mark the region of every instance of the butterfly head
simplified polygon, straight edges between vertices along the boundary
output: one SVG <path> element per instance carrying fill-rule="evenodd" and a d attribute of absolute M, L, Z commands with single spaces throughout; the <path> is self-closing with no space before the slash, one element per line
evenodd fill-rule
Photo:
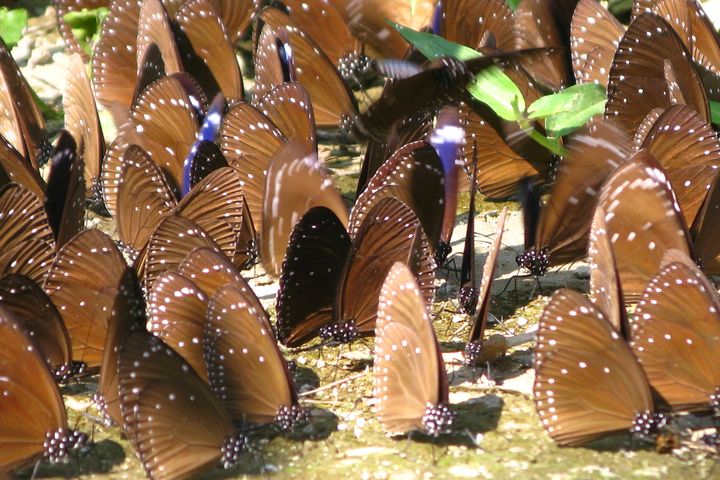
<path fill-rule="evenodd" d="M 346 321 L 338 322 L 323 326 L 320 330 L 319 335 L 324 340 L 329 340 L 331 339 L 339 343 L 348 343 L 357 338 L 358 334 L 357 326 L 354 320 L 350 320 Z"/>
<path fill-rule="evenodd" d="M 546 248 L 537 249 L 534 247 L 528 250 L 527 250 L 516 257 L 516 261 L 519 266 L 528 269 L 533 275 L 540 276 L 544 276 L 547 272 L 549 264 L 549 256 Z"/>
<path fill-rule="evenodd" d="M 423 427 L 428 435 L 435 436 L 449 431 L 454 421 L 457 414 L 446 404 L 441 403 L 436 405 L 428 405 L 422 419 Z"/>
<path fill-rule="evenodd" d="M 667 416 L 661 413 L 652 412 L 647 410 L 642 412 L 637 413 L 632 425 L 631 432 L 633 434 L 643 438 L 657 432 L 667 424 Z"/>
<path fill-rule="evenodd" d="M 460 306 L 463 312 L 469 315 L 473 315 L 475 313 L 478 300 L 478 293 L 476 289 L 470 285 L 465 285 L 460 288 L 459 295 L 459 300 Z"/>
<path fill-rule="evenodd" d="M 223 468 L 227 469 L 234 468 L 238 463 L 241 455 L 248 446 L 248 438 L 244 435 L 238 433 L 228 437 L 225 441 L 221 449 L 222 453 L 221 462 Z"/>
<path fill-rule="evenodd" d="M 68 453 L 71 449 L 80 448 L 84 446 L 87 442 L 88 438 L 85 433 L 60 428 L 54 431 L 47 432 L 45 440 L 43 444 L 45 453 L 44 454 L 45 458 L 51 463 L 56 463 L 66 457 Z"/>
<path fill-rule="evenodd" d="M 361 83 L 369 77 L 374 75 L 375 67 L 372 59 L 359 52 L 351 52 L 342 57 L 339 61 L 338 68 L 340 74 L 344 80 L 348 81 L 353 80 Z"/>
<path fill-rule="evenodd" d="M 307 409 L 299 405 L 295 404 L 290 406 L 282 406 L 278 411 L 275 421 L 276 425 L 285 433 L 291 432 L 308 421 L 308 413 Z"/>

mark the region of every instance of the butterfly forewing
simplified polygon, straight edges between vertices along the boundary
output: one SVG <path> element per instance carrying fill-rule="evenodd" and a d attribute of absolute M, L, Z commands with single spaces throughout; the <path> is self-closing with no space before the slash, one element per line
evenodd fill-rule
<path fill-rule="evenodd" d="M 597 83 L 606 87 L 613 57 L 624 32 L 624 27 L 607 9 L 596 0 L 580 0 L 573 15 L 571 29 L 571 49 L 573 69 L 577 83 Z"/>
<path fill-rule="evenodd" d="M 564 289 L 555 293 L 541 316 L 535 358 L 536 379 L 533 388 L 536 406 L 544 427 L 558 445 L 575 446 L 614 432 L 628 431 L 632 428 L 636 415 L 653 409 L 652 395 L 643 371 L 628 345 L 606 320 L 601 312 L 588 300 L 577 292 Z"/>
<path fill-rule="evenodd" d="M 631 323 L 631 344 L 653 388 L 674 408 L 708 410 L 711 405 L 711 397 L 718 394 L 720 387 L 720 372 L 714 359 L 720 345 L 720 300 L 714 287 L 685 253 L 674 251 L 677 258 L 664 266 L 648 285 L 634 313 Z"/>
<path fill-rule="evenodd" d="M 243 278 L 236 268 L 225 255 L 205 246 L 192 250 L 178 267 L 177 272 L 184 277 L 192 281 L 205 295 L 210 300 L 220 288 L 228 283 L 240 284 L 245 282 Z"/>
<path fill-rule="evenodd" d="M 113 303 L 108 326 L 98 384 L 98 392 L 93 398 L 105 420 L 111 419 L 116 425 L 124 426 L 124 421 L 120 409 L 118 367 L 118 355 L 120 346 L 126 337 L 132 330 L 145 331 L 147 322 L 144 295 L 135 271 L 131 267 L 127 267 L 121 277 L 116 296 Z"/>
<path fill-rule="evenodd" d="M 92 87 L 86 73 L 85 66 L 79 54 L 70 55 L 68 72 L 63 99 L 63 107 L 65 115 L 65 127 L 74 138 L 78 148 L 78 153 L 83 158 L 85 183 L 88 189 L 96 188 L 99 180 L 102 158 L 104 154 L 104 140 L 101 128 Z"/>
<path fill-rule="evenodd" d="M 261 257 L 266 270 L 271 275 L 275 277 L 279 276 L 282 262 L 293 226 L 306 211 L 315 206 L 324 206 L 330 208 L 345 226 L 348 222 L 347 209 L 327 170 L 319 161 L 316 154 L 307 155 L 302 144 L 292 141 L 274 158 L 268 170 L 266 181 L 261 239 Z"/>
<path fill-rule="evenodd" d="M 226 32 L 225 28 L 215 9 L 211 0 L 190 0 L 184 4 L 174 17 L 179 30 L 180 44 L 186 69 L 202 86 L 208 98 L 213 98 L 219 89 L 230 102 L 243 99 L 243 81 L 234 51 Z M 202 62 L 207 70 L 209 78 L 205 81 L 204 75 L 200 75 L 192 68 L 195 62 Z"/>
<path fill-rule="evenodd" d="M 182 184 L 183 165 L 195 140 L 199 126 L 197 115 L 193 106 L 193 102 L 183 83 L 182 77 L 172 76 L 162 78 L 149 86 L 138 98 L 131 111 L 130 128 L 130 139 L 146 150 L 153 160 L 166 174 L 173 187 L 179 191 Z"/>
<path fill-rule="evenodd" d="M 73 347 L 73 359 L 84 362 L 90 367 L 96 367 L 101 364 L 108 324 L 120 279 L 126 268 L 125 261 L 113 241 L 105 234 L 98 230 L 86 230 L 77 235 L 61 248 L 53 262 L 43 288 L 52 300 L 62 316 L 71 338 Z"/>
<path fill-rule="evenodd" d="M 207 374 L 203 358 L 203 332 L 205 321 L 205 315 L 209 300 L 201 290 L 190 280 L 175 272 L 166 271 L 157 278 L 148 296 L 148 330 L 181 355 L 200 377 L 207 381 Z"/>
<path fill-rule="evenodd" d="M 424 141 L 417 141 L 406 145 L 397 150 L 378 170 L 368 183 L 364 191 L 357 199 L 350 218 L 349 235 L 354 237 L 367 215 L 380 200 L 387 197 L 396 198 L 408 205 L 419 218 L 431 244 L 434 249 L 440 238 L 443 219 L 445 190 L 443 168 L 440 160 L 434 148 Z"/>
<path fill-rule="evenodd" d="M 153 162 L 144 150 L 136 145 L 131 145 L 122 156 L 123 161 L 122 170 L 118 181 L 116 202 L 117 206 L 116 223 L 120 240 L 127 246 L 137 252 L 143 248 L 153 232 L 164 216 L 168 215 L 176 205 L 175 198 L 171 189 L 158 165 Z"/>
<path fill-rule="evenodd" d="M 428 407 L 447 401 L 447 384 L 443 381 L 445 373 L 438 346 L 422 295 L 411 271 L 402 263 L 395 263 L 389 271 L 380 291 L 375 330 L 375 347 L 373 367 L 373 394 L 376 400 L 375 409 L 384 431 L 390 435 L 424 429 L 423 418 Z"/>
<path fill-rule="evenodd" d="M 3 413 L 3 420 L 0 424 L 0 472 L 10 472 L 19 467 L 30 464 L 44 454 L 46 434 L 52 434 L 62 428 L 67 429 L 66 413 L 61 395 L 40 351 L 22 325 L 8 310 L 0 309 L 0 341 L 3 345 L 0 349 L 0 390 L 4 393 L 0 402 Z"/>
<path fill-rule="evenodd" d="M 417 217 L 410 208 L 400 201 L 390 196 L 381 200 L 369 213 L 353 240 L 347 260 L 341 276 L 334 310 L 335 320 L 340 325 L 353 324 L 360 335 L 368 335 L 373 333 L 377 312 L 377 301 L 385 277 L 394 263 L 401 262 L 410 268 L 417 277 L 422 295 L 426 302 L 431 302 L 434 295 L 434 267 L 427 238 Z"/>
<path fill-rule="evenodd" d="M 679 37 L 667 22 L 654 14 L 646 13 L 635 19 L 626 32 L 618 47 L 609 76 L 608 87 L 608 99 L 605 111 L 605 116 L 614 118 L 628 133 L 633 134 L 645 118 L 647 114 L 655 108 L 668 108 L 677 103 L 691 106 L 707 121 L 709 117 L 708 103 L 701 81 L 692 64 L 690 55 Z"/>
<path fill-rule="evenodd" d="M 70 338 L 62 318 L 52 302 L 39 285 L 26 276 L 18 274 L 8 274 L 0 279 L 0 306 L 14 316 L 32 338 L 52 372 L 61 374 L 70 366 L 72 351 Z"/>
<path fill-rule="evenodd" d="M 689 254 L 688 237 L 668 180 L 657 161 L 645 151 L 640 151 L 632 156 L 630 161 L 621 166 L 607 179 L 601 191 L 595 215 L 604 215 L 608 238 L 611 243 L 625 300 L 629 302 L 637 302 L 646 285 L 659 269 L 664 253 L 672 247 Z"/>

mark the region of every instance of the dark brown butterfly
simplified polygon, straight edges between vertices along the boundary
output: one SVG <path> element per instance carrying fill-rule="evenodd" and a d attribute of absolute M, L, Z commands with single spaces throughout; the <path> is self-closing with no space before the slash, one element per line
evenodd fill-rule
<path fill-rule="evenodd" d="M 395 262 L 404 263 L 413 272 L 416 277 L 425 302 L 430 303 L 434 296 L 434 275 L 435 265 L 428 240 L 417 217 L 410 208 L 401 201 L 391 197 L 386 197 L 378 202 L 370 211 L 358 231 L 352 238 L 352 242 L 344 268 L 340 276 L 333 310 L 334 322 L 319 331 L 322 337 L 348 342 L 357 336 L 373 335 L 377 312 L 377 299 L 386 274 Z"/>
<path fill-rule="evenodd" d="M 114 242 L 105 234 L 98 230 L 84 230 L 68 242 L 59 250 L 52 264 L 43 288 L 58 309 L 68 330 L 72 343 L 73 360 L 85 362 L 90 369 L 101 366 L 109 322 L 119 283 L 127 265 Z"/>
<path fill-rule="evenodd" d="M 720 165 L 720 142 L 715 131 L 693 108 L 686 105 L 675 105 L 661 113 L 654 121 L 650 120 L 652 126 L 646 129 L 640 148 L 644 148 L 657 159 L 665 171 L 672 186 L 685 221 L 689 227 L 693 224 L 712 184 L 717 176 Z M 636 145 L 641 141 L 636 134 Z M 652 119 L 655 115 L 651 112 L 648 116 Z"/>
<path fill-rule="evenodd" d="M 47 182 L 46 195 L 44 201 L 48 222 L 53 231 L 58 247 L 63 245 L 84 228 L 85 208 L 85 189 L 83 160 L 78 155 L 77 146 L 72 136 L 66 131 L 62 131 L 50 159 L 50 171 Z"/>
<path fill-rule="evenodd" d="M 39 199 L 45 198 L 46 183 L 40 175 L 39 171 L 26 159 L 4 138 L 0 136 L 0 185 L 4 186 L 12 182 L 16 183 L 29 190 Z"/>
<path fill-rule="evenodd" d="M 330 2 L 323 0 L 282 0 L 282 6 L 287 13 L 292 25 L 305 33 L 322 51 L 332 63 L 341 73 L 344 78 L 348 78 L 357 73 L 360 73 L 369 66 L 362 52 L 361 44 L 358 39 L 354 38 L 347 25 L 344 16 L 344 8 L 338 9 L 343 2 Z M 263 18 L 272 23 L 283 17 L 271 15 Z M 275 29 L 286 25 L 281 23 L 272 25 Z"/>
<path fill-rule="evenodd" d="M 13 315 L 32 339 L 45 359 L 54 377 L 59 380 L 64 380 L 81 370 L 81 365 L 72 365 L 72 349 L 70 337 L 59 313 L 52 302 L 39 285 L 24 275 L 16 274 L 7 274 L 0 279 L 0 306 Z"/>
<path fill-rule="evenodd" d="M 303 144 L 296 142 L 290 142 L 276 155 L 270 164 L 266 176 L 260 251 L 263 264 L 267 273 L 276 277 L 280 275 L 281 264 L 293 226 L 306 211 L 315 206 L 328 206 L 345 226 L 348 222 L 347 209 L 327 170 L 319 161 L 316 154 L 306 154 Z"/>
<path fill-rule="evenodd" d="M 51 374 L 41 351 L 13 314 L 5 308 L 0 308 L 0 388 L 4 415 L 0 427 L 0 474 L 6 476 L 19 467 L 30 465 L 36 460 L 45 459 L 52 463 L 62 460 L 67 455 L 69 450 L 83 445 L 87 439 L 87 435 L 69 429 L 63 399 Z"/>
<path fill-rule="evenodd" d="M 623 292 L 620 283 L 618 269 L 612 243 L 608 235 L 605 215 L 594 215 L 590 233 L 590 240 L 588 248 L 588 261 L 590 272 L 590 278 L 589 287 L 590 299 L 604 315 L 611 326 L 627 340 L 629 336 L 629 327 Z"/>
<path fill-rule="evenodd" d="M 671 26 L 662 18 L 650 13 L 644 13 L 633 21 L 620 42 L 610 71 L 608 85 L 608 99 L 605 111 L 605 115 L 614 119 L 630 134 L 634 134 L 647 115 L 655 108 L 666 109 L 677 103 L 692 106 L 706 122 L 710 118 L 707 99 L 700 79 L 692 63 L 690 54 Z"/>
<path fill-rule="evenodd" d="M 624 32 L 624 27 L 607 9 L 596 0 L 579 0 L 572 18 L 571 33 L 571 51 L 574 75 L 577 83 L 597 83 L 604 86 L 608 86 L 608 78 L 614 56 Z"/>
<path fill-rule="evenodd" d="M 514 12 L 504 0 L 485 0 L 480 2 L 469 0 L 447 0 L 442 2 L 442 18 L 440 22 L 440 32 L 433 32 L 450 41 L 478 49 L 488 46 L 504 51 L 515 49 Z"/>
<path fill-rule="evenodd" d="M 202 379 L 206 381 L 208 377 L 203 358 L 203 334 L 205 322 L 205 318 L 209 300 L 201 290 L 190 280 L 175 272 L 165 270 L 155 281 L 149 291 L 147 304 L 148 314 L 148 330 L 181 355 Z"/>
<path fill-rule="evenodd" d="M 118 425 L 123 426 L 124 420 L 120 410 L 119 395 L 118 356 L 120 346 L 127 335 L 132 331 L 145 331 L 147 321 L 144 294 L 134 270 L 128 266 L 124 272 L 117 287 L 117 294 L 112 305 L 112 309 L 110 313 L 101 366 L 97 393 L 93 395 L 93 400 L 106 424 L 113 422 Z"/>
<path fill-rule="evenodd" d="M 391 436 L 418 430 L 434 435 L 448 431 L 454 420 L 455 414 L 448 405 L 448 385 L 444 364 L 421 291 L 412 272 L 403 263 L 395 263 L 389 271 L 380 292 L 375 330 L 375 346 L 373 366 L 373 395 L 376 401 L 375 411 L 384 431 Z"/>
<path fill-rule="evenodd" d="M 279 9 L 270 7 L 263 10 L 258 16 L 261 30 L 257 32 L 256 50 L 254 59 L 255 63 L 256 81 L 254 97 L 256 101 L 276 86 L 288 81 L 296 81 L 302 84 L 310 97 L 316 123 L 319 127 L 332 127 L 343 126 L 348 130 L 357 112 L 358 108 L 354 97 L 332 63 L 318 46 L 302 31 L 293 25 L 288 16 Z"/>
<path fill-rule="evenodd" d="M 52 0 L 54 6 L 57 25 L 62 38 L 70 53 L 80 55 L 82 62 L 87 62 L 90 58 L 81 45 L 72 30 L 72 26 L 65 20 L 65 16 L 71 13 L 79 12 L 85 9 L 91 10 L 106 7 L 112 2 L 109 0 Z"/>
<path fill-rule="evenodd" d="M 675 248 L 689 255 L 689 238 L 667 177 L 655 159 L 642 149 L 633 155 L 629 161 L 615 170 L 606 181 L 599 195 L 595 216 L 604 216 L 607 236 L 611 244 L 625 301 L 632 302 L 639 300 L 647 284 L 660 268 L 663 256 L 669 249 Z"/>
<path fill-rule="evenodd" d="M 526 227 L 526 251 L 517 257 L 518 263 L 536 275 L 544 275 L 549 265 L 556 265 L 582 258 L 586 253 L 593 211 L 597 202 L 597 194 L 606 178 L 617 168 L 628 160 L 632 152 L 631 138 L 610 120 L 593 122 L 573 135 L 567 146 L 568 154 L 558 162 L 556 177 L 546 204 L 541 206 L 538 198 L 531 198 L 538 193 L 533 189 L 524 212 Z"/>
<path fill-rule="evenodd" d="M 300 142 L 308 155 L 317 151 L 314 117 L 307 92 L 302 85 L 296 82 L 288 82 L 275 87 L 257 101 L 255 106 L 242 102 L 233 105 L 223 119 L 220 134 L 220 142 L 221 148 L 230 165 L 238 172 L 244 196 L 256 230 L 262 232 L 262 208 L 265 191 L 265 177 L 271 161 L 281 150 L 288 140 Z"/>
<path fill-rule="evenodd" d="M 138 269 L 138 275 L 141 279 L 146 290 L 150 289 L 154 284 L 156 279 L 164 272 L 168 270 L 175 270 L 192 250 L 198 247 L 207 247 L 222 253 L 223 250 L 202 228 L 192 221 L 180 216 L 172 214 L 165 217 L 156 228 L 136 264 Z M 233 251 L 234 247 L 227 245 L 224 251 Z"/>
<path fill-rule="evenodd" d="M 666 402 L 674 408 L 682 410 L 706 410 L 712 408 L 716 413 L 720 411 L 720 372 L 713 359 L 720 343 L 720 299 L 715 288 L 686 254 L 680 251 L 671 250 L 666 253 L 664 266 L 650 282 L 645 290 L 631 319 L 631 345 L 643 368 L 651 385 Z"/>
<path fill-rule="evenodd" d="M 441 236 L 445 203 L 445 187 L 443 166 L 435 149 L 425 141 L 416 141 L 403 146 L 384 162 L 367 184 L 364 191 L 356 200 L 356 205 L 352 210 L 349 222 L 349 234 L 353 238 L 373 206 L 384 198 L 390 197 L 399 199 L 412 209 L 420 221 L 432 248 L 437 249 Z"/>
<path fill-rule="evenodd" d="M 646 12 L 651 12 L 664 18 L 674 29 L 687 48 L 692 54 L 692 59 L 701 66 L 716 75 L 720 74 L 720 39 L 715 28 L 699 2 L 695 0 L 665 0 L 661 1 L 645 0 L 635 0 L 633 4 L 632 14 L 634 18 Z"/>
<path fill-rule="evenodd" d="M 332 211 L 325 207 L 319 206 L 308 210 L 298 221 L 291 234 L 282 267 L 276 307 L 278 336 L 281 343 L 289 347 L 296 347 L 302 345 L 317 336 L 321 328 L 333 321 L 332 305 L 335 297 L 337 284 L 350 249 L 350 239 L 343 224 Z"/>
<path fill-rule="evenodd" d="M 551 2 L 543 0 L 522 0 L 514 12 L 516 43 L 517 48 L 529 48 L 550 47 L 559 48 L 558 53 L 567 48 L 572 15 L 578 0 L 560 0 Z M 553 54 L 540 59 L 519 59 L 519 63 L 527 70 L 534 79 L 551 90 L 558 90 L 569 85 L 572 75 L 569 63 L 564 55 Z"/>
<path fill-rule="evenodd" d="M 369 55 L 376 58 L 403 58 L 409 48 L 408 44 L 398 32 L 387 23 L 388 19 L 396 23 L 418 30 L 430 26 L 434 11 L 436 2 L 429 0 L 422 0 L 413 3 L 407 0 L 347 0 L 345 14 L 351 33 L 365 44 Z"/>
<path fill-rule="evenodd" d="M 664 423 L 663 417 L 654 413 L 653 399 L 648 382 L 639 363 L 630 348 L 597 307 L 578 292 L 563 288 L 555 293 L 541 315 L 534 360 L 536 375 L 533 390 L 536 406 L 544 427 L 557 444 L 563 446 L 577 446 L 613 433 L 627 431 L 646 435 Z"/>
<path fill-rule="evenodd" d="M 84 166 L 84 180 L 87 188 L 86 197 L 90 197 L 92 205 L 99 205 L 102 200 L 100 186 L 101 163 L 105 150 L 104 138 L 99 119 L 92 87 L 86 73 L 85 66 L 79 54 L 74 54 L 70 56 L 68 72 L 63 100 L 63 107 L 65 115 L 65 128 L 73 137 L 78 147 L 78 154 L 82 158 Z"/>
<path fill-rule="evenodd" d="M 475 303 L 471 312 L 471 327 L 467 343 L 464 352 L 465 362 L 470 365 L 498 357 L 495 343 L 499 340 L 495 335 L 485 339 L 485 330 L 487 326 L 491 297 L 490 292 L 500 250 L 507 212 L 506 206 L 499 216 L 495 237 L 491 245 L 486 258 L 479 287 L 471 298 Z M 470 217 L 467 222 L 473 222 L 474 218 Z M 473 279 L 473 289 L 475 288 Z M 472 239 L 474 243 L 474 234 Z"/>
<path fill-rule="evenodd" d="M 27 276 L 38 284 L 42 285 L 55 255 L 55 240 L 48 221 L 47 215 L 41 200 L 28 190 L 17 184 L 12 183 L 0 188 L 0 270 L 3 274 L 12 272 L 22 274 Z"/>
<path fill-rule="evenodd" d="M 383 164 L 398 150 L 405 145 L 421 140 L 432 131 L 434 116 L 429 112 L 419 112 L 414 115 L 399 119 L 390 128 L 387 138 L 380 140 L 369 139 L 362 164 L 356 192 L 356 199 L 365 190 L 369 181 Z"/>
<path fill-rule="evenodd" d="M 310 210 L 296 224 L 285 256 L 277 299 L 278 333 L 280 342 L 291 347 L 300 346 L 316 336 L 347 343 L 358 336 L 367 336 L 374 334 L 377 300 L 384 276 L 395 261 L 405 263 L 419 279 L 424 298 L 429 302 L 434 296 L 434 264 L 427 239 L 415 214 L 401 201 L 392 197 L 387 197 L 380 200 L 369 212 L 357 233 L 351 241 L 342 223 L 331 210 L 321 207 Z"/>
<path fill-rule="evenodd" d="M 266 312 L 248 284 L 243 280 L 227 284 L 214 294 L 208 305 L 203 342 L 210 386 L 219 397 L 233 419 L 258 423 L 276 423 L 285 431 L 291 431 L 296 424 L 304 419 L 305 412 L 298 404 L 297 394 L 285 360 L 279 350 Z"/>
<path fill-rule="evenodd" d="M 720 211 L 720 176 L 716 176 L 715 180 L 712 185 L 701 208 L 696 217 L 695 222 L 691 227 L 694 249 L 697 255 L 697 259 L 705 272 L 713 275 L 720 273 L 720 229 L 720 225 L 717 221 L 718 215 Z"/>
<path fill-rule="evenodd" d="M 195 476 L 219 464 L 228 468 L 236 464 L 246 442 L 245 436 L 236 434 L 231 418 L 207 385 L 183 359 L 161 340 L 149 333 L 140 331 L 133 331 L 126 335 L 120 347 L 118 358 L 119 396 L 126 434 L 136 451 L 149 479 L 187 478 Z"/>
<path fill-rule="evenodd" d="M 46 162 L 52 150 L 45 127 L 45 123 L 41 112 L 34 98 L 33 93 L 27 82 L 3 41 L 0 38 L 0 113 L 0 133 L 36 169 Z"/>

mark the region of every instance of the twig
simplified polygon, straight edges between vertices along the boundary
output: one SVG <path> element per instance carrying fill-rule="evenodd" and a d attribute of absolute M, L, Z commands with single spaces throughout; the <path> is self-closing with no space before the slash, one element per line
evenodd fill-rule
<path fill-rule="evenodd" d="M 315 394 L 329 389 L 341 384 L 349 382 L 366 375 L 367 371 L 364 371 L 359 373 L 333 382 L 328 384 L 309 391 L 304 392 L 299 394 L 300 397 L 303 397 Z"/>

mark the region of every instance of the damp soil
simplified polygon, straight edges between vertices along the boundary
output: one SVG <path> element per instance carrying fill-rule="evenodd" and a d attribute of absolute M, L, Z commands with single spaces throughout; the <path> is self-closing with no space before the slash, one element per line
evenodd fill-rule
<path fill-rule="evenodd" d="M 580 448 L 557 448 L 539 423 L 532 399 L 532 342 L 517 345 L 495 361 L 472 368 L 461 365 L 461 353 L 469 328 L 469 317 L 460 313 L 457 301 L 459 266 L 468 217 L 469 193 L 461 193 L 458 204 L 458 225 L 453 236 L 453 251 L 447 264 L 438 270 L 437 295 L 432 311 L 434 324 L 448 370 L 451 403 L 458 413 L 454 433 L 432 439 L 418 434 L 397 438 L 385 437 L 374 415 L 371 395 L 372 339 L 365 339 L 343 347 L 325 346 L 302 352 L 286 351 L 287 357 L 296 362 L 295 380 L 301 396 L 301 403 L 311 410 L 309 424 L 286 437 L 267 430 L 253 431 L 254 448 L 245 454 L 237 470 L 214 470 L 202 478 L 240 478 L 263 477 L 299 479 L 352 478 L 372 479 L 487 478 L 559 479 L 584 478 L 720 478 L 719 456 L 686 437 L 668 454 L 658 454 L 654 443 L 634 440 L 623 434 Z M 583 264 L 564 266 L 537 280 L 518 271 L 513 258 L 523 249 L 522 223 L 517 201 L 497 202 L 479 198 L 475 220 L 478 270 L 483 266 L 500 211 L 506 206 L 510 210 L 490 306 L 494 318 L 488 333 L 514 337 L 535 330 L 539 316 L 552 291 L 563 286 L 587 291 L 588 268 Z M 93 445 L 58 465 L 40 465 L 34 473 L 35 478 L 144 478 L 143 468 L 119 428 L 100 425 L 91 398 L 98 384 L 94 377 L 61 388 L 72 426 L 90 434 Z M 320 135 L 320 157 L 332 171 L 336 184 L 350 204 L 353 200 L 364 147 L 338 140 L 338 135 L 330 132 Z M 63 77 L 64 52 L 55 52 L 46 64 L 22 67 L 31 84 L 51 107 L 60 108 L 57 86 L 63 82 L 53 81 L 55 90 L 45 88 L 46 79 Z M 50 1 L 19 1 L 31 10 L 29 34 L 34 36 L 53 46 L 58 33 L 52 29 Z M 257 267 L 245 272 L 272 317 L 276 284 Z M 87 225 L 115 235 L 114 222 L 88 212 Z M 708 426 L 707 419 L 687 417 L 684 425 Z M 19 473 L 21 478 L 33 477 L 32 468 Z M 56 120 L 48 126 L 57 131 L 62 124 Z M 114 129 L 106 127 L 106 135 Z"/>

